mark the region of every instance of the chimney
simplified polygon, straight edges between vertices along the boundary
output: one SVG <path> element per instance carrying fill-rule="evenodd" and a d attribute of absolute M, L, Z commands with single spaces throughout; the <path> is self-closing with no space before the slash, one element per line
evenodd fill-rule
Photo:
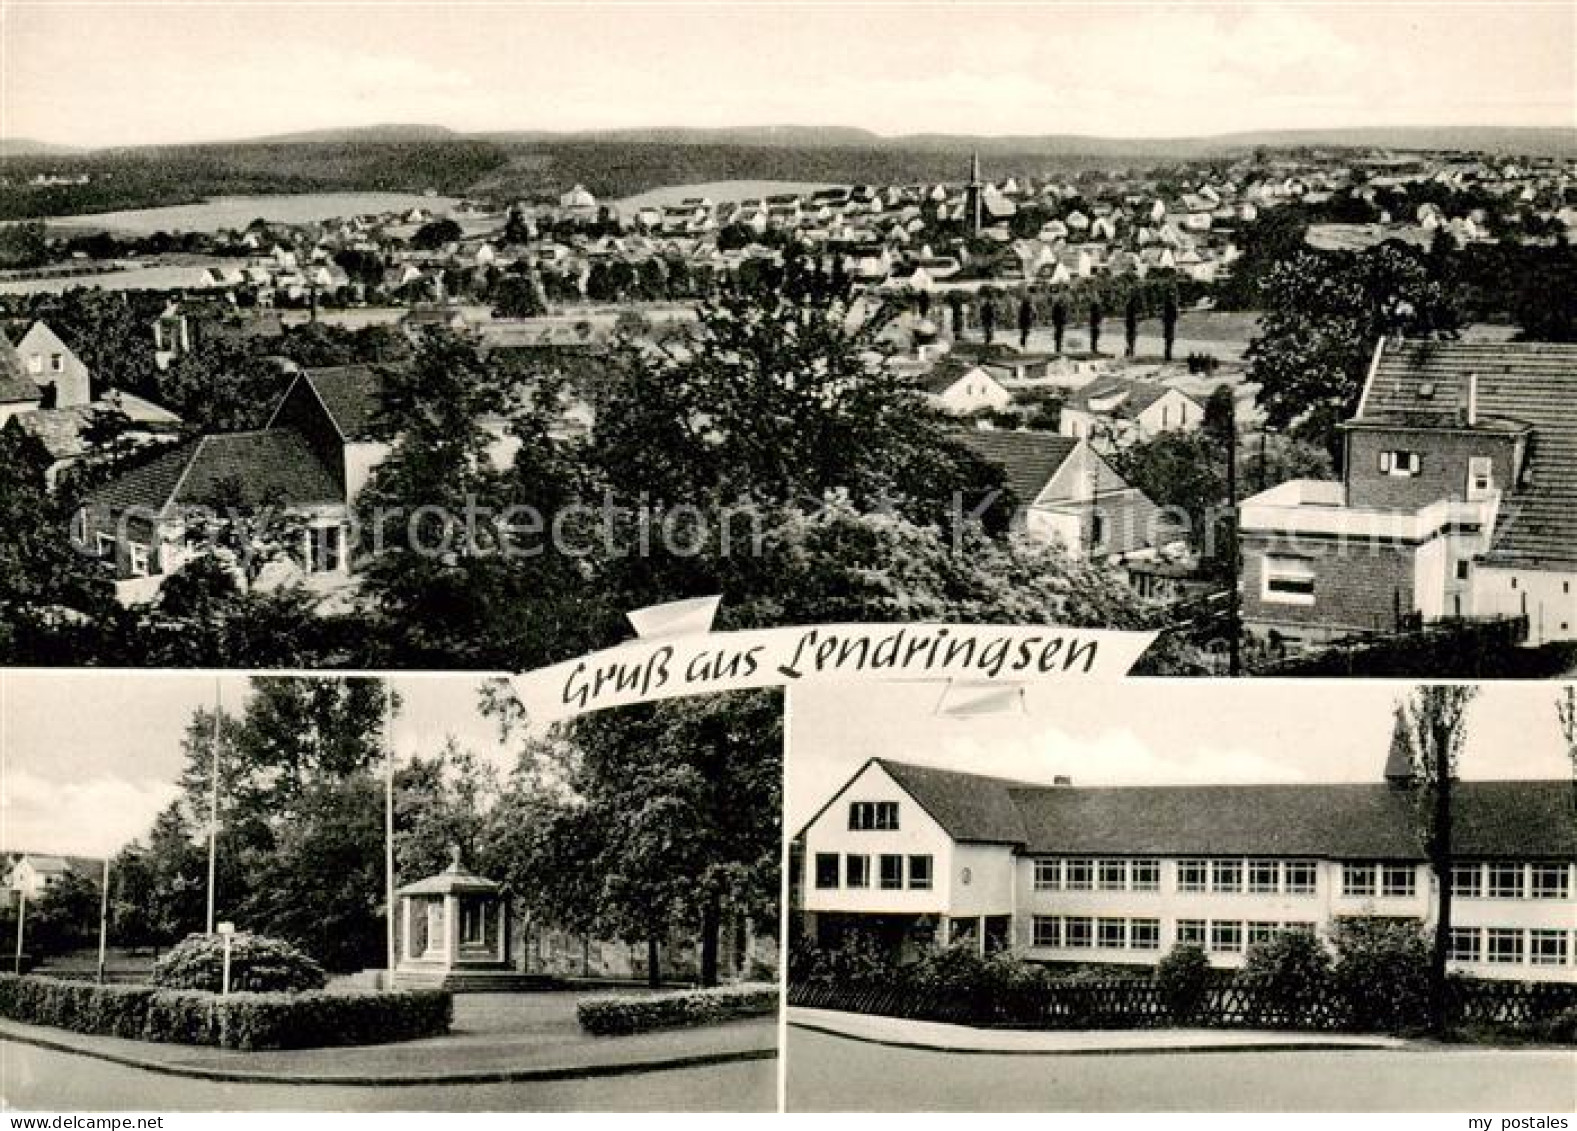
<path fill-rule="evenodd" d="M 1466 420 L 1467 425 L 1471 427 L 1476 426 L 1478 419 L 1478 374 L 1474 372 L 1468 375 L 1468 396 Z"/>

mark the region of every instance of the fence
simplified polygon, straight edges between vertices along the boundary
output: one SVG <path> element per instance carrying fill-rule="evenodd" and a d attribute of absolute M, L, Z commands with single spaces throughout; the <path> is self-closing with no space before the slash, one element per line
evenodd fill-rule
<path fill-rule="evenodd" d="M 1176 1015 L 1158 983 L 1139 979 L 1044 984 L 1013 991 L 977 992 L 897 986 L 846 986 L 824 983 L 791 983 L 788 1005 L 991 1028 L 1062 1030 L 1155 1028 L 1176 1025 L 1218 1028 L 1334 1030 L 1346 1027 L 1348 1010 L 1336 994 L 1328 992 L 1289 1003 L 1270 986 L 1238 977 L 1206 986 L 1197 1004 L 1183 1016 Z M 1500 982 L 1458 980 L 1451 982 L 1451 1013 L 1457 1024 L 1533 1025 L 1577 1004 L 1577 984 Z"/>
<path fill-rule="evenodd" d="M 1528 618 L 1514 617 L 1437 621 L 1416 630 L 1337 641 L 1290 656 L 1249 661 L 1249 673 L 1256 676 L 1294 677 L 1413 676 L 1421 674 L 1466 678 L 1532 675 L 1522 670 L 1527 660 L 1520 645 L 1528 638 Z"/>

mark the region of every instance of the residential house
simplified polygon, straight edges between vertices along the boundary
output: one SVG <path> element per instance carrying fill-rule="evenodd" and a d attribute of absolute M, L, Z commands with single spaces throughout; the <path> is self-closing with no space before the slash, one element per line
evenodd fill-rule
<path fill-rule="evenodd" d="M 1291 481 L 1245 500 L 1239 508 L 1243 566 L 1240 582 L 1245 625 L 1258 634 L 1300 644 L 1451 618 L 1527 617 L 1529 643 L 1577 639 L 1577 416 L 1577 344 L 1386 341 L 1377 346 L 1357 412 L 1343 427 L 1342 481 Z"/>
<path fill-rule="evenodd" d="M 36 321 L 16 344 L 16 353 L 20 357 L 25 374 L 43 391 L 43 408 L 63 408 L 84 405 L 91 401 L 91 380 L 88 368 L 45 321 Z"/>
<path fill-rule="evenodd" d="M 1036 961 L 1152 965 L 1179 943 L 1197 943 L 1217 967 L 1241 967 L 1249 946 L 1288 931 L 1307 931 L 1325 940 L 1343 918 L 1384 917 L 1434 922 L 1438 892 L 1415 822 L 1416 798 L 1405 770 L 1388 763 L 1386 781 L 1371 783 L 1094 787 L 1035 784 L 873 758 L 837 789 L 798 835 L 800 931 L 825 946 L 859 935 L 906 959 L 938 946 L 963 943 Z M 1577 982 L 1577 824 L 1572 821 L 1569 781 L 1461 781 L 1455 791 L 1451 968 L 1483 978 Z"/>
<path fill-rule="evenodd" d="M 42 460 L 45 485 L 53 488 L 67 469 L 96 457 L 113 461 L 150 445 L 171 442 L 179 438 L 181 418 L 159 406 L 135 395 L 112 389 L 90 404 L 56 408 L 38 408 L 14 415 L 2 425 L 28 437 Z M 102 427 L 104 435 L 96 435 Z"/>
<path fill-rule="evenodd" d="M 1047 432 L 994 430 L 959 431 L 955 437 L 983 460 L 1000 468 L 1020 507 L 1015 521 L 1029 536 L 1060 544 L 1072 557 L 1114 559 L 1147 554 L 1171 538 L 1160 522 L 1160 511 L 1144 493 L 1128 484 L 1086 441 Z"/>
<path fill-rule="evenodd" d="M 30 903 L 36 903 L 51 887 L 60 882 L 68 875 L 75 874 L 97 882 L 102 874 L 103 863 L 102 859 L 30 853 L 22 853 L 11 864 L 5 878 L 5 888 L 17 896 L 24 897 Z"/>
<path fill-rule="evenodd" d="M 1013 402 L 1012 393 L 981 365 L 948 355 L 920 377 L 920 384 L 929 400 L 937 407 L 951 414 L 964 415 L 984 410 L 1000 410 L 1008 408 Z"/>
<path fill-rule="evenodd" d="M 1061 412 L 1060 431 L 1067 436 L 1096 441 L 1102 445 L 1115 447 L 1149 440 L 1165 432 L 1193 430 L 1203 421 L 1204 406 L 1192 396 L 1172 386 L 1118 376 L 1106 376 L 1091 382 L 1068 399 Z"/>
<path fill-rule="evenodd" d="M 0 332 L 0 426 L 16 416 L 37 409 L 43 402 L 43 390 L 27 375 L 21 358 L 6 336 Z"/>

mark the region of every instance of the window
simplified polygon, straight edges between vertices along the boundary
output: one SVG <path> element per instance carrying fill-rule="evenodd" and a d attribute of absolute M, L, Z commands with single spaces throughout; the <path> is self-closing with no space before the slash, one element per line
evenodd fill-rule
<path fill-rule="evenodd" d="M 1455 927 L 1451 929 L 1448 957 L 1451 961 L 1476 963 L 1482 961 L 1481 936 L 1478 928 L 1467 928 Z"/>
<path fill-rule="evenodd" d="M 476 900 L 466 900 L 461 903 L 460 926 L 460 942 L 464 945 L 481 945 L 487 942 L 486 919 L 487 904 Z"/>
<path fill-rule="evenodd" d="M 1097 922 L 1097 931 L 1098 945 L 1103 948 L 1114 949 L 1121 949 L 1125 947 L 1127 931 L 1127 920 L 1119 918 L 1100 918 Z"/>
<path fill-rule="evenodd" d="M 1214 893 L 1240 893 L 1243 889 L 1243 865 L 1241 861 L 1233 860 L 1216 860 L 1211 862 L 1211 888 Z"/>
<path fill-rule="evenodd" d="M 1379 453 L 1379 472 L 1395 477 L 1415 477 L 1421 472 L 1421 458 L 1419 453 L 1406 450 L 1384 450 Z"/>
<path fill-rule="evenodd" d="M 1381 870 L 1381 895 L 1385 897 L 1400 898 L 1411 897 L 1416 894 L 1416 869 L 1409 865 L 1393 865 L 1387 864 Z"/>
<path fill-rule="evenodd" d="M 819 889 L 836 889 L 839 885 L 839 856 L 835 853 L 817 853 L 815 859 L 815 886 Z"/>
<path fill-rule="evenodd" d="M 1247 926 L 1247 942 L 1249 946 L 1268 942 L 1274 938 L 1278 932 L 1278 925 L 1274 922 L 1249 922 Z"/>
<path fill-rule="evenodd" d="M 898 802 L 851 802 L 849 813 L 849 829 L 856 831 L 890 831 L 899 829 Z"/>
<path fill-rule="evenodd" d="M 845 882 L 847 887 L 851 889 L 864 889 L 870 886 L 869 856 L 850 854 L 845 857 Z"/>
<path fill-rule="evenodd" d="M 1279 555 L 1266 555 L 1264 559 L 1261 598 L 1265 602 L 1287 604 L 1314 605 L 1316 573 L 1313 563 L 1305 559 Z"/>
<path fill-rule="evenodd" d="M 1062 921 L 1060 917 L 1054 916 L 1042 916 L 1038 915 L 1033 917 L 1033 944 L 1038 947 L 1060 947 L 1062 943 Z"/>
<path fill-rule="evenodd" d="M 1130 867 L 1131 887 L 1133 891 L 1155 892 L 1160 890 L 1160 861 L 1155 859 L 1140 859 L 1132 861 Z"/>
<path fill-rule="evenodd" d="M 929 890 L 932 886 L 932 855 L 911 855 L 908 859 L 908 887 L 913 890 Z"/>
<path fill-rule="evenodd" d="M 1490 928 L 1487 932 L 1487 955 L 1489 963 L 1500 964 L 1512 964 L 1521 963 L 1523 959 L 1523 930 L 1513 928 Z"/>
<path fill-rule="evenodd" d="M 1452 864 L 1452 887 L 1455 896 L 1465 898 L 1481 898 L 1483 894 L 1483 874 L 1481 866 L 1475 862 L 1471 864 Z"/>
<path fill-rule="evenodd" d="M 1507 899 L 1519 899 L 1523 897 L 1523 867 L 1519 864 L 1491 864 L 1488 868 L 1488 892 L 1490 898 Z"/>
<path fill-rule="evenodd" d="M 1066 861 L 1064 867 L 1064 882 L 1066 890 L 1077 891 L 1085 891 L 1093 889 L 1094 865 L 1093 861 L 1086 859 L 1072 859 Z"/>
<path fill-rule="evenodd" d="M 1537 928 L 1529 931 L 1529 962 L 1534 965 L 1565 965 L 1567 961 L 1568 947 L 1568 934 L 1565 930 Z"/>
<path fill-rule="evenodd" d="M 1343 895 L 1349 897 L 1374 896 L 1377 889 L 1377 868 L 1373 865 L 1345 864 L 1343 868 Z"/>
<path fill-rule="evenodd" d="M 1062 885 L 1062 861 L 1058 859 L 1037 859 L 1034 863 L 1034 889 L 1039 890 L 1059 890 Z"/>
<path fill-rule="evenodd" d="M 1240 951 L 1243 947 L 1243 923 L 1234 921 L 1212 921 L 1210 925 L 1210 951 L 1218 953 L 1228 953 Z"/>
<path fill-rule="evenodd" d="M 1455 575 L 1457 580 L 1462 581 L 1468 580 L 1470 576 L 1470 560 L 1466 559 L 1457 562 L 1455 568 Z"/>
<path fill-rule="evenodd" d="M 1277 861 L 1257 860 L 1249 863 L 1249 890 L 1253 893 L 1277 893 L 1279 884 L 1279 867 Z"/>
<path fill-rule="evenodd" d="M 1282 930 L 1286 933 L 1300 933 L 1312 936 L 1316 934 L 1316 924 L 1309 921 L 1289 921 L 1282 924 Z"/>
<path fill-rule="evenodd" d="M 1206 924 L 1204 920 L 1192 919 L 1180 919 L 1177 923 L 1177 942 L 1194 944 L 1202 946 L 1206 940 Z"/>
<path fill-rule="evenodd" d="M 1151 918 L 1132 919 L 1129 926 L 1129 939 L 1131 949 L 1153 951 L 1159 949 L 1160 941 L 1159 920 Z"/>
<path fill-rule="evenodd" d="M 1179 892 L 1203 892 L 1207 890 L 1207 862 L 1203 860 L 1183 860 L 1178 863 L 1178 875 L 1177 886 Z"/>
<path fill-rule="evenodd" d="M 1123 891 L 1126 887 L 1126 877 L 1127 869 L 1126 862 L 1122 860 L 1101 860 L 1098 866 L 1099 889 L 1103 891 Z"/>
<path fill-rule="evenodd" d="M 1069 917 L 1064 920 L 1064 946 L 1071 948 L 1089 948 L 1093 945 L 1092 928 L 1092 920 L 1087 917 Z"/>
<path fill-rule="evenodd" d="M 128 542 L 127 546 L 128 556 L 128 572 L 133 577 L 147 577 L 150 572 L 150 547 L 144 544 L 135 542 Z"/>
<path fill-rule="evenodd" d="M 52 373 L 59 373 L 63 371 L 63 355 L 59 353 L 51 353 L 50 358 L 50 364 L 49 368 Z"/>
<path fill-rule="evenodd" d="M 900 890 L 903 886 L 903 857 L 899 855 L 882 854 L 879 859 L 879 887 L 884 890 Z"/>
<path fill-rule="evenodd" d="M 336 525 L 313 527 L 307 532 L 308 546 L 308 571 L 317 573 L 334 572 L 340 570 L 342 558 L 341 528 Z"/>
<path fill-rule="evenodd" d="M 1317 875 L 1317 865 L 1311 861 L 1289 861 L 1284 866 L 1284 894 L 1295 895 L 1312 895 L 1316 893 Z"/>
<path fill-rule="evenodd" d="M 28 366 L 30 371 L 35 374 L 41 374 L 43 370 L 43 361 L 42 354 L 38 353 L 31 353 L 28 358 Z"/>
<path fill-rule="evenodd" d="M 1536 899 L 1551 899 L 1564 900 L 1568 898 L 1569 888 L 1568 868 L 1563 864 L 1536 864 L 1531 867 L 1530 897 Z"/>
<path fill-rule="evenodd" d="M 1490 457 L 1470 457 L 1468 463 L 1467 486 L 1467 498 L 1471 500 L 1482 499 L 1493 490 L 1493 463 Z"/>

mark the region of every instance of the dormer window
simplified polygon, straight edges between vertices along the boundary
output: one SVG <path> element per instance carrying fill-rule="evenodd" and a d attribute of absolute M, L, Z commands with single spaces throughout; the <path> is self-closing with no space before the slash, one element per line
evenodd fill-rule
<path fill-rule="evenodd" d="M 1421 457 L 1419 452 L 1404 450 L 1384 450 L 1379 453 L 1378 464 L 1380 473 L 1395 477 L 1416 477 L 1421 471 Z"/>
<path fill-rule="evenodd" d="M 866 801 L 850 802 L 848 829 L 855 831 L 896 831 L 899 827 L 898 802 L 892 801 L 870 802 Z"/>
<path fill-rule="evenodd" d="M 1418 386 L 1417 391 L 1417 397 L 1420 399 L 1432 399 L 1434 395 L 1436 387 L 1434 383 L 1430 382 L 1426 382 Z"/>

